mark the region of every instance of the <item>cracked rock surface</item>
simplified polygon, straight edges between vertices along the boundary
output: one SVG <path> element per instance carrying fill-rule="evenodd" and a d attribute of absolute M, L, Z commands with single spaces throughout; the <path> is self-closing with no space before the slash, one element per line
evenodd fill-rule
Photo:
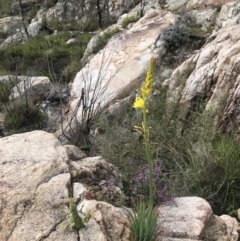
<path fill-rule="evenodd" d="M 54 241 L 59 240 L 78 241 L 78 234 L 76 230 L 66 230 L 70 223 L 68 201 L 74 184 L 75 190 L 84 190 L 91 188 L 85 183 L 77 182 L 73 183 L 72 174 L 70 175 L 69 170 L 73 164 L 75 168 L 79 166 L 81 170 L 88 169 L 93 176 L 94 180 L 98 177 L 97 181 L 104 180 L 108 177 L 108 171 L 114 174 L 111 165 L 106 163 L 101 157 L 87 158 L 76 146 L 62 146 L 54 135 L 43 131 L 35 131 L 26 133 L 14 135 L 0 139 L 0 241 Z M 89 200 L 83 199 L 79 204 L 79 215 L 84 217 L 89 212 L 93 215 L 89 222 L 86 224 L 86 228 L 80 230 L 80 234 L 81 240 L 101 241 L 110 240 L 114 240 L 114 236 L 119 237 L 117 240 L 128 241 L 130 236 L 129 222 L 125 210 L 104 202 L 99 202 L 95 200 Z"/>
<path fill-rule="evenodd" d="M 68 193 L 66 186 L 70 176 L 68 172 L 68 168 L 66 162 L 67 158 L 67 154 L 65 149 L 52 134 L 41 131 L 35 131 L 3 138 L 0 139 L 0 241 L 21 241 L 45 240 L 54 229 L 65 219 L 68 214 L 68 209 L 65 204 Z"/>
<path fill-rule="evenodd" d="M 223 131 L 232 131 L 235 127 L 239 125 L 239 115 L 240 111 L 239 106 L 239 98 L 240 94 L 239 87 L 240 80 L 239 75 L 239 70 L 240 32 L 239 25 L 237 25 L 221 29 L 210 36 L 206 44 L 178 67 L 174 71 L 171 78 L 168 81 L 169 85 L 168 96 L 168 101 L 176 103 L 180 101 L 181 107 L 181 117 L 185 119 L 187 115 L 193 109 L 197 99 L 203 98 L 206 102 L 205 109 L 210 110 L 215 117 L 216 123 L 221 129 Z M 184 84 L 180 81 L 181 79 L 177 77 L 188 69 L 191 73 Z"/>

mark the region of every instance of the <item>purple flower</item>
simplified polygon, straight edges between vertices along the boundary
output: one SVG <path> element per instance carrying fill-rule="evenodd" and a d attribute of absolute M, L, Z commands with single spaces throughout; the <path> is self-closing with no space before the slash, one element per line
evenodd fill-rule
<path fill-rule="evenodd" d="M 155 188 L 155 202 L 158 203 L 168 201 L 172 199 L 172 197 L 169 193 L 169 189 L 166 180 L 167 176 L 169 176 L 169 173 L 165 172 L 162 171 L 162 164 L 160 163 L 156 163 L 158 164 L 153 165 L 153 180 Z M 129 189 L 131 190 L 133 195 L 137 195 L 137 196 L 141 195 L 145 196 L 145 197 L 149 195 L 149 177 L 148 166 L 146 165 L 141 166 L 138 171 L 133 177 L 132 182 Z"/>

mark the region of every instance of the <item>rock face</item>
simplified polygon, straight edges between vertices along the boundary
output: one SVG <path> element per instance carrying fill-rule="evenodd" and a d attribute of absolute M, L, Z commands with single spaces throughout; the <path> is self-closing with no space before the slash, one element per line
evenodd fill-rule
<path fill-rule="evenodd" d="M 83 18 L 85 13 L 89 11 L 94 12 L 97 14 L 97 6 L 95 1 L 90 1 L 82 0 L 84 1 L 71 0 L 67 2 L 63 0 L 59 0 L 55 5 L 48 9 L 43 9 L 38 12 L 38 17 L 41 18 L 44 16 L 46 17 L 47 21 L 54 19 L 63 20 L 74 20 Z M 100 4 L 102 11 L 103 12 L 108 11 L 111 17 L 112 16 L 117 17 L 121 15 L 124 11 L 129 11 L 130 7 L 133 7 L 139 2 L 135 0 L 116 0 L 102 1 L 100 0 Z"/>
<path fill-rule="evenodd" d="M 88 90 L 85 94 L 86 100 L 86 104 L 89 106 L 92 100 L 95 104 L 94 108 L 99 107 L 103 107 L 110 103 L 114 100 L 126 97 L 142 82 L 143 75 L 147 70 L 150 58 L 154 56 L 157 57 L 163 53 L 163 49 L 161 47 L 161 43 L 158 39 L 164 29 L 165 29 L 174 23 L 175 19 L 173 14 L 158 10 L 150 9 L 145 15 L 145 16 L 132 26 L 132 28 L 116 35 L 110 40 L 104 50 L 101 51 L 90 60 L 89 64 L 78 73 L 73 81 L 71 95 L 72 96 L 70 116 L 77 107 L 81 98 L 81 92 L 84 87 Z M 80 106 L 77 115 L 78 120 L 81 121 L 81 115 L 82 111 Z"/>
<path fill-rule="evenodd" d="M 203 231 L 201 235 L 201 238 L 209 240 L 218 241 L 218 240 L 225 241 L 238 241 L 239 239 L 239 228 L 240 228 L 239 224 L 236 219 L 231 217 L 227 215 L 223 215 L 219 217 L 215 215 L 213 215 L 210 220 L 208 224 Z"/>
<path fill-rule="evenodd" d="M 5 241 L 26 240 L 24 241 L 42 240 L 50 234 L 66 217 L 68 213 L 68 208 L 64 205 L 64 201 L 68 196 L 66 185 L 70 178 L 66 162 L 67 156 L 65 149 L 52 134 L 48 134 L 42 131 L 34 131 L 34 132 L 11 136 L 0 139 L 0 172 L 1 180 L 0 191 L 1 195 L 0 204 L 0 224 L 1 228 L 0 235 L 0 240 Z"/>
<path fill-rule="evenodd" d="M 199 97 L 204 98 L 207 102 L 206 109 L 216 116 L 216 123 L 224 130 L 232 131 L 239 123 L 239 80 L 239 50 L 240 46 L 239 43 L 240 35 L 239 26 L 237 25 L 231 27 L 225 28 L 211 35 L 204 47 L 181 65 L 174 71 L 172 77 L 168 80 L 169 86 L 169 101 L 177 102 L 180 98 L 180 103 L 182 107 L 182 117 L 185 118 L 187 114 L 191 111 L 194 105 L 194 100 Z M 187 70 L 191 70 L 190 75 L 186 80 L 186 84 L 180 82 L 179 74 L 180 74 Z"/>
<path fill-rule="evenodd" d="M 117 240 L 122 241 L 129 241 L 131 234 L 130 228 L 129 215 L 128 211 L 122 208 L 117 208 L 107 203 L 103 202 L 98 202 L 94 200 L 85 200 L 79 204 L 78 208 L 83 214 L 87 214 L 88 212 L 92 212 L 92 217 L 88 223 L 86 228 L 80 232 L 80 240 L 87 241 L 89 240 L 94 241 Z M 106 235 L 108 238 L 110 239 L 106 239 Z"/>
<path fill-rule="evenodd" d="M 217 29 L 217 30 L 221 28 L 232 26 L 236 25 L 240 23 L 240 1 L 230 1 L 230 2 L 222 6 L 221 10 L 218 15 L 216 20 L 215 29 Z"/>
<path fill-rule="evenodd" d="M 8 38 L 2 43 L 1 43 L 0 47 L 3 47 L 9 45 L 20 44 L 26 42 L 28 39 L 28 37 L 35 37 L 38 33 L 42 26 L 42 25 L 41 21 L 35 21 L 27 26 L 26 27 L 28 35 L 27 37 L 26 31 L 24 25 L 22 21 L 19 17 L 12 17 L 12 20 L 7 18 L 6 20 L 6 24 L 4 26 L 4 33 L 8 35 Z M 0 25 L 1 25 L 1 21 L 0 20 Z M 1 30 L 1 26 L 0 27 L 0 32 Z"/>
<path fill-rule="evenodd" d="M 51 134 L 41 131 L 32 132 L 5 137 L 0 139 L 0 218 L 0 241 L 37 241 L 42 240 L 47 241 L 64 240 L 73 241 L 77 240 L 77 232 L 73 230 L 68 231 L 63 227 L 69 223 L 69 210 L 67 206 L 68 198 L 71 194 L 69 166 L 80 166 L 81 171 L 78 177 L 82 177 L 81 181 L 85 184 L 92 181 L 87 176 L 83 174 L 88 172 L 95 182 L 99 182 L 103 185 L 103 181 L 112 175 L 109 171 L 110 166 L 101 158 L 88 159 L 77 147 L 69 145 L 65 147 Z M 127 226 L 128 220 L 127 212 L 120 208 L 116 208 L 108 203 L 85 199 L 81 196 L 83 199 L 78 206 L 79 211 L 79 215 L 85 215 L 90 211 L 92 215 L 91 219 L 84 229 L 80 233 L 81 240 L 90 240 L 103 241 L 107 240 L 111 237 L 119 237 L 119 240 L 129 240 L 130 230 Z M 91 186 L 86 185 L 86 189 L 81 183 L 76 182 L 74 186 L 76 191 L 76 198 L 80 191 L 79 186 L 85 191 Z M 75 165 L 70 163 L 75 162 Z M 109 226 L 105 224 L 112 224 Z"/>
<path fill-rule="evenodd" d="M 125 197 L 121 190 L 123 186 L 121 176 L 118 171 L 116 167 L 108 163 L 100 156 L 91 157 L 76 161 L 71 161 L 69 162 L 71 177 L 72 175 L 72 182 L 74 183 L 73 190 L 73 196 L 76 195 L 82 198 L 96 199 L 100 201 L 105 201 L 117 204 L 123 203 L 125 201 Z M 84 184 L 85 189 L 79 192 L 78 188 L 78 184 Z"/>
<path fill-rule="evenodd" d="M 166 0 L 166 8 L 171 11 L 179 11 L 185 9 L 196 9 L 196 8 L 200 9 L 204 9 L 209 8 L 207 9 L 221 8 L 221 6 L 230 2 L 234 2 L 234 0 L 182 0 L 178 1 L 174 0 Z"/>

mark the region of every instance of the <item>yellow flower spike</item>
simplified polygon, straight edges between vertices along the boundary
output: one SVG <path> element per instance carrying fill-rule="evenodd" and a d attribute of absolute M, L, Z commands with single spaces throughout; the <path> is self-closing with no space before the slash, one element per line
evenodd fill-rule
<path fill-rule="evenodd" d="M 141 93 L 144 98 L 148 97 L 147 96 L 147 93 L 145 88 L 141 88 Z"/>
<path fill-rule="evenodd" d="M 153 180 L 153 176 L 152 163 L 150 149 L 150 131 L 148 127 L 147 120 L 147 115 L 148 111 L 147 106 L 148 98 L 151 93 L 152 89 L 154 73 L 156 66 L 156 60 L 157 59 L 153 58 L 150 60 L 150 64 L 148 69 L 146 78 L 145 82 L 145 86 L 141 88 L 141 97 L 136 98 L 136 99 L 133 105 L 134 108 L 140 108 L 142 112 L 143 121 L 142 123 L 142 127 L 135 127 L 135 130 L 140 132 L 143 134 L 144 140 L 143 145 L 144 143 L 145 148 L 148 165 L 149 181 L 149 202 L 150 208 L 153 208 L 153 199 L 155 190 L 155 186 Z"/>
<path fill-rule="evenodd" d="M 156 60 L 155 58 L 151 58 L 150 63 L 148 70 L 147 75 L 145 82 L 145 88 L 144 86 L 146 96 L 148 97 L 150 94 L 152 90 L 152 84 L 154 76 L 154 74 L 156 67 Z"/>
<path fill-rule="evenodd" d="M 135 101 L 133 105 L 134 108 L 137 108 L 144 109 L 144 103 L 145 105 L 143 98 L 138 97 Z"/>

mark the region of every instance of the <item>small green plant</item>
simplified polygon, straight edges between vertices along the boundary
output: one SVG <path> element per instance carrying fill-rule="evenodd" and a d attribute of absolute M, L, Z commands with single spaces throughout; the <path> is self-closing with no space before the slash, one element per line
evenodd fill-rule
<path fill-rule="evenodd" d="M 77 205 L 75 203 L 74 199 L 69 199 L 69 202 L 70 216 L 71 221 L 74 225 L 74 229 L 75 227 L 78 231 L 79 230 L 85 227 L 83 219 L 79 216 L 77 209 Z"/>
<path fill-rule="evenodd" d="M 11 7 L 14 2 L 17 2 L 14 0 L 7 0 L 9 1 L 4 0 L 0 0 L 0 18 L 2 18 L 6 17 L 10 15 L 12 15 L 12 7 Z"/>
<path fill-rule="evenodd" d="M 129 25 L 128 24 L 135 22 L 137 22 L 140 18 L 140 16 L 129 16 L 125 18 L 122 24 L 122 27 L 125 28 Z"/>
<path fill-rule="evenodd" d="M 140 202 L 136 209 L 136 213 L 132 214 L 131 215 L 131 224 L 132 222 L 131 228 L 132 234 L 131 241 L 155 241 L 157 238 L 155 231 L 155 229 L 157 221 L 157 216 L 155 212 L 154 211 L 152 206 L 147 207 L 145 203 L 144 202 Z"/>
<path fill-rule="evenodd" d="M 74 198 L 70 198 L 69 201 L 70 219 L 71 222 L 73 226 L 71 227 L 69 224 L 64 227 L 65 229 L 70 230 L 74 229 L 78 231 L 81 229 L 85 228 L 85 224 L 90 220 L 91 216 L 91 214 L 89 213 L 83 218 L 82 219 L 78 213 L 77 206 Z"/>
<path fill-rule="evenodd" d="M 0 71 L 15 75 L 17 73 L 21 72 L 22 75 L 28 75 L 26 74 L 31 68 L 31 75 L 39 75 L 39 70 L 41 73 L 41 75 L 49 76 L 51 78 L 55 76 L 54 80 L 57 80 L 64 76 L 65 79 L 69 82 L 73 77 L 77 73 L 81 67 L 81 58 L 82 58 L 87 45 L 93 34 L 84 33 L 80 33 L 73 36 L 69 31 L 64 33 L 60 33 L 55 35 L 45 36 L 41 33 L 34 38 L 29 39 L 27 42 L 20 45 L 6 46 L 0 49 Z M 67 40 L 73 37 L 76 39 L 75 43 L 70 44 L 66 44 Z M 77 60 L 79 66 L 74 68 L 69 68 L 69 66 L 75 66 Z"/>

